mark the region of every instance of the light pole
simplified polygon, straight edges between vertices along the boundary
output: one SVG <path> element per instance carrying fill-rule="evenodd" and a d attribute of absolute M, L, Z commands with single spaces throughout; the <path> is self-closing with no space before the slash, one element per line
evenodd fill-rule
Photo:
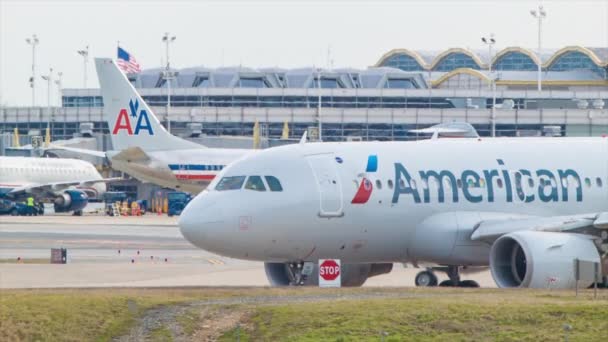
<path fill-rule="evenodd" d="M 542 74 L 541 55 L 542 41 L 541 37 L 542 29 L 542 21 L 546 16 L 547 14 L 542 5 L 539 5 L 537 9 L 530 10 L 531 15 L 538 20 L 538 49 L 537 53 L 538 57 L 538 73 L 537 77 L 538 87 L 538 91 L 542 91 Z"/>
<path fill-rule="evenodd" d="M 50 111 L 51 103 L 51 99 L 50 95 L 51 91 L 51 85 L 53 81 L 52 76 L 53 68 L 50 68 L 49 73 L 48 75 L 41 75 L 41 78 L 46 81 L 47 81 L 47 106 L 49 109 Z"/>
<path fill-rule="evenodd" d="M 87 45 L 85 49 L 79 50 L 77 50 L 77 53 L 83 57 L 83 72 L 84 70 L 83 79 L 84 77 L 83 84 L 83 88 L 87 88 L 87 68 L 89 52 L 89 46 Z"/>
<path fill-rule="evenodd" d="M 321 143 L 322 141 L 322 119 L 321 112 L 322 104 L 321 83 L 321 68 L 317 68 L 317 78 L 318 100 L 318 114 L 317 112 L 318 120 L 318 139 Z"/>
<path fill-rule="evenodd" d="M 492 50 L 493 46 L 495 43 L 494 34 L 492 33 L 487 37 L 483 37 L 482 36 L 481 41 L 488 46 L 488 66 L 489 74 L 492 74 L 492 65 L 493 59 Z"/>
<path fill-rule="evenodd" d="M 39 40 L 36 34 L 33 34 L 31 38 L 26 38 L 26 42 L 30 45 L 32 46 L 32 75 L 29 80 L 30 84 L 30 86 L 32 89 L 32 106 L 36 106 L 35 95 L 35 81 L 36 77 L 35 68 L 35 59 L 36 45 L 40 44 L 39 43 Z"/>
<path fill-rule="evenodd" d="M 57 75 L 57 80 L 54 81 L 57 86 L 59 96 L 59 100 L 58 105 L 60 108 L 62 105 L 62 77 L 63 73 L 62 72 L 58 72 Z"/>
<path fill-rule="evenodd" d="M 170 104 L 171 88 L 171 80 L 173 76 L 172 72 L 170 70 L 169 53 L 170 43 L 174 42 L 177 36 L 171 36 L 167 31 L 162 38 L 162 42 L 166 43 L 165 44 L 166 52 L 166 66 L 164 76 L 167 83 L 167 129 L 170 134 L 171 132 L 170 110 L 171 102 Z"/>
<path fill-rule="evenodd" d="M 495 79 L 492 68 L 493 57 L 492 52 L 493 45 L 496 43 L 493 32 L 487 37 L 481 37 L 482 42 L 488 46 L 488 52 L 489 50 L 488 59 L 488 66 L 490 81 L 489 87 L 490 86 L 492 93 L 491 120 L 491 133 L 492 137 L 496 137 L 496 119 L 495 115 L 496 99 L 496 88 Z"/>
<path fill-rule="evenodd" d="M 46 81 L 47 81 L 47 109 L 48 113 L 47 114 L 49 117 L 49 121 L 47 124 L 47 128 L 51 129 L 50 128 L 52 119 L 51 118 L 51 94 L 50 96 L 51 90 L 51 86 L 53 81 L 52 76 L 53 68 L 48 69 L 50 70 L 48 75 L 41 75 L 41 78 Z"/>

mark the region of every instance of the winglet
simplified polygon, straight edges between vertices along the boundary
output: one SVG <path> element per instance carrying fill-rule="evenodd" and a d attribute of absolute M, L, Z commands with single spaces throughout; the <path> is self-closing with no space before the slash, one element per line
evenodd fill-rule
<path fill-rule="evenodd" d="M 260 133 L 260 127 L 259 122 L 256 118 L 253 129 L 253 149 L 259 149 L 260 147 L 261 140 Z"/>
<path fill-rule="evenodd" d="M 301 144 L 305 144 L 307 140 L 307 131 L 305 131 L 302 136 L 299 142 Z"/>
<path fill-rule="evenodd" d="M 287 119 L 286 121 L 285 119 L 284 124 L 281 137 L 282 140 L 286 140 L 289 139 L 289 127 Z"/>
<path fill-rule="evenodd" d="M 45 148 L 48 148 L 50 146 L 51 142 L 50 127 L 47 125 L 45 136 L 45 140 L 44 144 Z"/>
<path fill-rule="evenodd" d="M 13 147 L 15 147 L 19 148 L 20 146 L 20 142 L 19 131 L 17 127 L 14 128 L 13 141 Z"/>

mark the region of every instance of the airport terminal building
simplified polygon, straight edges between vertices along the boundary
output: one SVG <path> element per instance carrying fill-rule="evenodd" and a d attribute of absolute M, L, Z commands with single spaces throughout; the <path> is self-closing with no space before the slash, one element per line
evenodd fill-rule
<path fill-rule="evenodd" d="M 209 136 L 251 136 L 254 122 L 260 121 L 263 137 L 280 138 L 285 121 L 289 124 L 291 138 L 299 138 L 306 129 L 314 139 L 319 119 L 323 122 L 323 141 L 363 140 L 405 140 L 413 138 L 409 130 L 447 121 L 467 121 L 473 124 L 483 136 L 490 135 L 493 103 L 495 103 L 496 136 L 518 136 L 541 135 L 547 131 L 564 135 L 594 135 L 608 133 L 608 112 L 605 105 L 608 100 L 608 48 L 570 46 L 538 54 L 527 48 L 511 47 L 499 51 L 488 59 L 488 54 L 461 48 L 454 48 L 436 52 L 422 52 L 406 49 L 395 49 L 386 53 L 367 69 L 336 68 L 332 69 L 303 68 L 299 69 L 266 68 L 256 69 L 241 67 L 217 68 L 194 67 L 172 70 L 176 76 L 171 80 L 169 116 L 167 106 L 169 88 L 162 69 L 149 69 L 127 76 L 164 123 L 170 116 L 172 133 L 186 137 Z M 51 122 L 53 139 L 68 139 L 81 133 L 81 124 L 94 133 L 109 133 L 108 126 L 102 119 L 103 102 L 99 89 L 63 89 L 61 108 L 1 108 L 0 132 L 12 132 L 16 126 L 22 134 L 43 129 Z M 538 90 L 538 65 L 541 69 L 542 90 Z"/>

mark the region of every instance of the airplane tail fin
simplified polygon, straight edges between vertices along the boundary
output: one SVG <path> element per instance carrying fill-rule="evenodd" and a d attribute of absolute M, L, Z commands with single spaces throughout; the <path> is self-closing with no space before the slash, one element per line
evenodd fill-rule
<path fill-rule="evenodd" d="M 110 134 L 114 150 L 122 150 L 136 146 L 145 151 L 172 150 L 182 149 L 205 148 L 203 146 L 172 135 L 166 131 L 156 116 L 137 92 L 134 87 L 113 60 L 105 58 L 96 58 L 95 62 L 104 104 L 104 116 L 109 126 Z"/>

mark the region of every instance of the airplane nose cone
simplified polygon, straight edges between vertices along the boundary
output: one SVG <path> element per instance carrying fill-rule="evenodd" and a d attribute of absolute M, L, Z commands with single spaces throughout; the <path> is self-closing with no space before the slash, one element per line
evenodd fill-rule
<path fill-rule="evenodd" d="M 209 250 L 210 241 L 217 233 L 217 228 L 222 225 L 222 221 L 221 213 L 214 202 L 204 196 L 207 194 L 203 194 L 195 198 L 185 209 L 181 214 L 178 223 L 181 232 L 185 239 L 197 247 Z"/>

